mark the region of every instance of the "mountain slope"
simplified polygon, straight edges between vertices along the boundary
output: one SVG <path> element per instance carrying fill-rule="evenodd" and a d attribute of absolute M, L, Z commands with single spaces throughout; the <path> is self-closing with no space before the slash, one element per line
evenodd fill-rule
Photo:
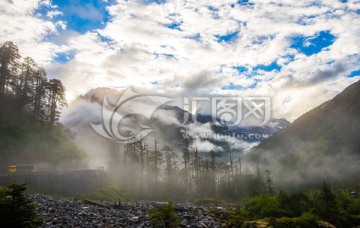
<path fill-rule="evenodd" d="M 360 130 L 360 80 L 347 88 L 331 100 L 321 105 L 300 117 L 284 130 L 280 131 L 264 141 L 250 152 L 246 158 L 246 161 L 253 165 L 258 164 L 264 168 L 272 171 L 278 180 L 285 184 L 292 184 L 297 182 L 305 184 L 314 184 L 327 177 L 334 182 L 344 183 L 355 179 L 360 173 L 360 140 L 359 136 Z"/>
<path fill-rule="evenodd" d="M 85 157 L 83 152 L 71 141 L 67 131 L 60 125 L 50 127 L 49 125 L 41 124 L 40 121 L 35 119 L 32 114 L 24 112 L 15 111 L 10 105 L 4 105 L 0 111 L 0 170 L 5 171 L 8 165 L 23 164 L 37 164 L 39 168 L 40 166 L 46 168 L 46 170 L 52 170 L 56 168 L 72 168 L 77 167 Z"/>

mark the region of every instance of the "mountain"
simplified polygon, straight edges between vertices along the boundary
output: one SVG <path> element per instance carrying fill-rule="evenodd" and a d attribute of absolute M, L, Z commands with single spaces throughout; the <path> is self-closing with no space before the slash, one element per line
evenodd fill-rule
<path fill-rule="evenodd" d="M 219 160 L 227 161 L 229 158 L 229 152 L 238 154 L 244 153 L 256 145 L 261 141 L 290 124 L 286 119 L 274 119 L 262 126 L 224 126 L 214 123 L 210 115 L 197 114 L 193 115 L 179 107 L 173 105 L 163 104 L 154 112 L 149 120 L 142 123 L 143 119 L 139 116 L 127 117 L 127 125 L 131 124 L 133 128 L 140 129 L 142 126 L 149 125 L 153 132 L 147 136 L 147 141 L 151 150 L 153 147 L 153 143 L 155 139 L 160 142 L 159 147 L 168 146 L 179 153 L 182 151 L 182 142 L 186 136 L 198 149 L 205 157 L 211 149 L 216 151 Z M 112 106 L 116 106 L 118 100 L 125 92 L 107 88 L 98 88 L 91 90 L 83 96 L 79 96 L 75 101 L 70 104 L 68 109 L 63 114 L 61 121 L 65 126 L 77 132 L 76 142 L 86 151 L 88 151 L 98 159 L 100 154 L 104 154 L 109 153 L 109 150 L 113 150 L 112 142 L 99 135 L 91 128 L 90 123 L 100 123 L 103 121 L 102 116 L 102 109 L 103 101 L 105 97 Z M 136 101 L 129 109 L 136 110 L 140 107 L 141 110 L 148 109 L 147 102 L 143 101 Z M 128 128 L 120 123 L 119 131 Z M 190 120 L 183 124 L 186 115 L 188 115 Z M 106 110 L 112 109 L 107 107 Z"/>
<path fill-rule="evenodd" d="M 267 139 L 263 141 L 256 147 L 251 150 L 246 157 L 247 164 L 251 166 L 258 165 L 263 169 L 267 169 L 271 171 L 274 177 L 284 185 L 290 186 L 300 182 L 304 186 L 317 184 L 322 180 L 327 178 L 334 183 L 344 184 L 345 183 L 351 183 L 359 178 L 360 172 L 360 142 L 359 138 L 360 128 L 360 80 L 348 87 L 342 92 L 329 101 L 306 113 L 297 119 L 285 129 L 281 130 Z"/>

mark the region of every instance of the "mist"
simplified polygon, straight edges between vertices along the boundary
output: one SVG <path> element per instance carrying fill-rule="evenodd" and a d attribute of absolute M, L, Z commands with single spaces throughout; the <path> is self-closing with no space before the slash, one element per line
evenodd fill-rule
<path fill-rule="evenodd" d="M 350 86 L 337 96 L 305 114 L 293 122 L 290 126 L 265 140 L 260 145 L 249 151 L 244 161 L 250 166 L 258 165 L 265 170 L 270 170 L 273 174 L 273 178 L 278 185 L 287 188 L 300 188 L 318 186 L 323 180 L 328 181 L 337 186 L 347 186 L 355 184 L 360 174 L 360 154 L 358 153 L 360 146 L 358 138 L 358 114 L 360 106 L 356 98 L 359 92 L 359 81 Z"/>
<path fill-rule="evenodd" d="M 90 170 L 100 167 L 105 167 L 106 172 L 110 175 L 113 182 L 143 199 L 184 199 L 202 196 L 207 197 L 218 197 L 218 193 L 226 197 L 225 191 L 230 191 L 229 186 L 224 190 L 220 191 L 223 181 L 232 179 L 232 175 L 244 176 L 241 184 L 250 186 L 245 188 L 251 189 L 250 182 L 256 179 L 255 173 L 241 166 L 241 157 L 251 148 L 258 145 L 259 141 L 247 141 L 235 134 L 219 134 L 217 129 L 219 127 L 210 122 L 199 122 L 194 114 L 185 111 L 171 103 L 162 105 L 152 114 L 150 120 L 137 115 L 127 116 L 127 113 L 136 113 L 138 108 L 150 110 L 153 101 L 145 99 L 138 99 L 126 107 L 126 113 L 122 115 L 122 119 L 118 126 L 119 133 L 123 135 L 135 135 L 148 125 L 153 131 L 140 140 L 132 143 L 120 143 L 115 140 L 111 140 L 100 135 L 92 128 L 91 124 L 100 124 L 108 120 L 103 118 L 110 115 L 124 91 L 104 88 L 90 90 L 87 94 L 77 97 L 62 114 L 61 121 L 63 125 L 76 133 L 73 140 L 86 154 L 85 165 L 80 166 Z M 198 109 L 202 116 L 210 115 L 205 110 L 210 109 L 202 107 Z M 256 194 L 246 190 L 237 197 Z M 102 107 L 105 97 L 110 106 Z M 190 122 L 184 124 L 187 114 Z M 176 104 L 182 103 L 174 99 Z M 150 94 L 156 94 L 149 91 L 145 91 Z M 209 180 L 211 184 L 203 183 Z M 240 180 L 233 184 L 240 184 Z M 231 197 L 236 197 L 234 192 Z"/>
<path fill-rule="evenodd" d="M 137 192 L 137 196 L 150 197 L 169 197 L 176 196 L 173 189 L 184 189 L 186 197 L 194 197 L 202 191 L 213 192 L 208 196 L 218 194 L 217 190 L 221 189 L 222 178 L 230 180 L 232 175 L 250 175 L 246 179 L 251 182 L 252 178 L 259 180 L 263 179 L 266 172 L 270 171 L 276 187 L 280 189 L 299 189 L 318 186 L 324 179 L 339 185 L 353 181 L 359 173 L 359 162 L 358 155 L 354 153 L 353 144 L 335 144 L 339 138 L 336 131 L 334 135 L 335 139 L 325 137 L 333 126 L 325 121 L 338 119 L 339 110 L 332 114 L 327 114 L 328 110 L 333 110 L 332 105 L 328 102 L 311 112 L 299 118 L 288 128 L 284 126 L 277 127 L 281 120 L 272 121 L 268 125 L 251 128 L 251 121 L 241 125 L 240 132 L 234 127 L 216 125 L 208 121 L 212 116 L 207 114 L 210 109 L 203 102 L 197 108 L 195 114 L 174 106 L 169 103 L 159 105 L 153 100 L 137 99 L 130 105 L 126 106 L 126 113 L 121 116 L 123 120 L 119 123 L 117 130 L 122 134 L 135 135 L 147 127 L 151 129 L 150 133 L 136 142 L 124 143 L 119 143 L 101 136 L 91 128 L 90 123 L 102 124 L 104 116 L 110 116 L 104 113 L 111 112 L 124 91 L 102 88 L 89 91 L 86 95 L 80 97 L 63 113 L 62 122 L 66 127 L 75 131 L 77 135 L 74 140 L 87 154 L 88 165 L 90 169 L 100 166 L 105 166 L 107 171 L 115 181 L 126 188 Z M 260 133 L 275 126 L 279 132 L 269 138 L 263 138 L 263 142 L 259 146 L 260 140 L 244 138 L 252 133 L 251 129 L 257 129 Z M 143 109 L 150 110 L 155 103 L 158 107 L 148 120 L 139 115 L 127 116 L 127 114 L 136 113 Z M 212 186 L 207 186 L 205 190 L 198 186 L 202 182 L 196 183 L 203 176 L 210 175 L 213 182 Z M 341 114 L 341 121 L 347 124 L 341 127 L 351 126 L 352 116 Z M 109 107 L 102 105 L 105 97 L 109 102 Z M 175 176 L 181 176 L 174 182 L 168 182 Z M 190 120 L 184 125 L 185 118 Z M 158 94 L 145 90 L 150 94 Z M 175 99 L 176 104 L 182 103 Z M 319 123 L 323 127 L 316 127 Z M 158 192 L 153 195 L 149 192 Z M 328 116 L 325 120 L 322 116 Z"/>

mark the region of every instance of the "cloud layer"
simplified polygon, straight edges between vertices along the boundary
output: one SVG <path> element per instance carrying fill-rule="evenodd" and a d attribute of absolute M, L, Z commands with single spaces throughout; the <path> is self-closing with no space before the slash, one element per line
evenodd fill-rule
<path fill-rule="evenodd" d="M 258 1 L 245 0 L 239 1 L 187 1 L 183 0 L 165 1 L 136 0 L 130 1 L 88 1 L 82 6 L 62 6 L 48 0 L 13 0 L 0 3 L 1 42 L 12 40 L 19 45 L 23 55 L 33 56 L 38 62 L 46 67 L 50 77 L 60 78 L 66 86 L 69 101 L 95 87 L 125 87 L 134 85 L 147 90 L 182 96 L 194 96 L 214 94 L 245 96 L 259 95 L 272 97 L 273 105 L 273 116 L 278 117 L 285 117 L 291 120 L 334 96 L 347 86 L 358 79 L 352 72 L 359 70 L 360 57 L 360 0 L 338 1 L 317 1 L 313 0 L 299 1 L 292 0 Z M 76 21 L 76 15 L 94 26 L 83 25 L 89 30 L 80 29 L 81 25 L 66 27 Z M 97 17 L 86 18 L 95 13 Z M 82 10 L 75 12 L 76 7 Z M 72 17 L 65 17 L 71 13 Z"/>

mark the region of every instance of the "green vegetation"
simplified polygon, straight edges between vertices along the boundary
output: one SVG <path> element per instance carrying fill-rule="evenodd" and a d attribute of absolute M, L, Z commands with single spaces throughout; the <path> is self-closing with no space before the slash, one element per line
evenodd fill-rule
<path fill-rule="evenodd" d="M 274 218 L 270 219 L 268 219 L 269 223 L 270 226 L 280 228 L 286 228 L 290 227 L 299 228 L 307 228 L 320 227 L 320 226 L 319 222 L 318 224 L 319 218 L 313 214 L 307 212 L 298 217 L 291 218 L 287 217 L 283 217 L 275 219 Z"/>
<path fill-rule="evenodd" d="M 128 195 L 130 194 L 118 186 L 113 184 L 111 185 L 100 188 L 95 189 L 87 193 L 81 194 L 82 195 L 77 195 L 76 197 L 94 200 L 101 201 L 111 201 L 115 202 L 119 200 L 123 201 L 130 200 L 134 197 Z"/>
<path fill-rule="evenodd" d="M 83 152 L 72 143 L 64 133 L 63 129 L 60 124 L 51 128 L 42 126 L 38 122 L 33 121 L 32 117 L 24 114 L 22 117 L 11 116 L 6 114 L 7 110 L 0 110 L 0 118 L 4 122 L 0 124 L 0 143 L 2 146 L 0 149 L 2 158 L 0 163 L 3 167 L 14 164 L 23 163 L 35 164 L 36 163 L 46 162 L 55 165 L 62 162 L 73 160 L 79 160 L 84 157 Z"/>
<path fill-rule="evenodd" d="M 319 190 L 296 193 L 279 192 L 278 194 L 262 194 L 252 198 L 244 200 L 242 208 L 227 210 L 211 210 L 210 213 L 228 227 L 306 227 L 326 227 L 326 224 L 331 224 L 337 227 L 354 227 L 360 225 L 360 198 L 352 198 L 348 191 L 343 190 L 333 191 L 328 182 L 323 182 L 322 186 Z"/>
<path fill-rule="evenodd" d="M 28 228 L 35 227 L 39 227 L 42 223 L 41 218 L 36 215 L 35 210 L 35 206 L 25 197 L 24 193 L 26 189 L 25 185 L 12 184 L 7 187 L 0 188 L 0 223 L 2 227 L 17 227 L 21 228 L 24 227 Z"/>
<path fill-rule="evenodd" d="M 178 221 L 179 219 L 177 215 L 174 210 L 173 205 L 170 203 L 164 205 L 160 205 L 154 208 L 150 211 L 150 221 L 152 226 L 155 227 L 166 227 L 164 228 L 178 227 Z"/>
<path fill-rule="evenodd" d="M 21 58 L 17 46 L 11 42 L 5 42 L 0 48 L 0 151 L 1 157 L 0 164 L 3 168 L 9 165 L 22 163 L 23 164 L 40 163 L 44 162 L 49 164 L 56 165 L 64 161 L 77 160 L 82 159 L 83 153 L 68 139 L 74 136 L 68 129 L 64 129 L 58 122 L 61 109 L 66 106 L 65 93 L 65 89 L 60 80 L 54 79 L 47 79 L 45 70 L 37 65 L 31 57 Z"/>

